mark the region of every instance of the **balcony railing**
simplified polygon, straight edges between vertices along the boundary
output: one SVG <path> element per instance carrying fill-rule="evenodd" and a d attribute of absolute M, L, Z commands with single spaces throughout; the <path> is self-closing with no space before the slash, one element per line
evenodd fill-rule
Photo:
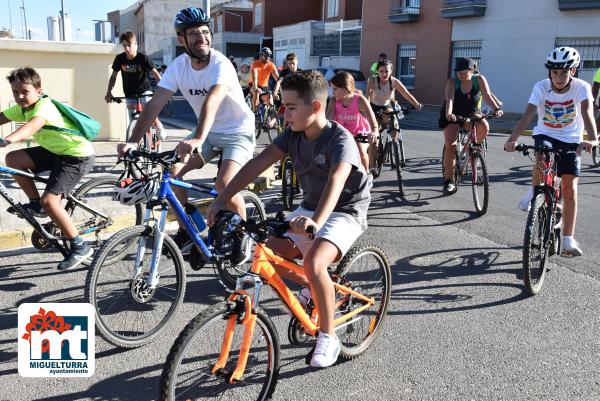
<path fill-rule="evenodd" d="M 600 0 L 558 0 L 559 10 L 572 10 L 593 9 L 600 9 Z"/>
<path fill-rule="evenodd" d="M 418 21 L 420 12 L 420 6 L 418 1 L 409 2 L 410 6 L 407 6 L 406 0 L 392 0 L 391 5 L 389 17 L 389 21 L 393 23 L 397 23 L 412 22 Z"/>
<path fill-rule="evenodd" d="M 486 9 L 486 0 L 442 0 L 442 4 L 441 13 L 443 18 L 454 18 L 469 17 L 484 16 Z"/>

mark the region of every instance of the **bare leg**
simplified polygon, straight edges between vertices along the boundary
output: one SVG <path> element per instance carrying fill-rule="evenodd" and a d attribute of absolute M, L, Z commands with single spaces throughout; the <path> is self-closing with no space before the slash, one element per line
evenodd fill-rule
<path fill-rule="evenodd" d="M 215 185 L 218 192 L 223 191 L 227 185 L 239 171 L 241 169 L 241 165 L 232 160 L 223 160 L 223 161 L 218 173 Z M 240 215 L 244 219 L 246 219 L 246 210 L 245 203 L 242 196 L 238 193 L 231 199 L 226 208 L 235 212 Z"/>
<path fill-rule="evenodd" d="M 186 173 L 192 170 L 200 168 L 204 166 L 204 162 L 199 155 L 195 155 L 190 158 L 187 164 L 179 163 L 175 164 L 171 170 L 171 175 L 180 179 L 182 179 Z M 175 186 L 172 186 L 173 191 L 179 201 L 182 205 L 186 204 L 188 201 L 187 190 L 183 188 Z M 183 229 L 185 227 L 182 222 L 178 220 L 180 229 Z"/>
<path fill-rule="evenodd" d="M 577 186 L 579 177 L 568 174 L 562 174 L 562 186 L 563 208 L 563 236 L 573 236 L 576 224 L 577 206 Z"/>
<path fill-rule="evenodd" d="M 445 147 L 443 165 L 444 163 L 445 175 L 445 179 L 454 182 L 453 172 L 455 167 L 456 151 L 456 143 L 458 135 L 459 127 L 455 124 L 449 124 L 444 130 Z"/>
<path fill-rule="evenodd" d="M 7 166 L 13 168 L 21 170 L 31 170 L 35 169 L 35 163 L 24 150 L 18 150 L 7 153 L 5 161 Z M 39 192 L 35 186 L 34 181 L 26 177 L 13 175 L 13 177 L 17 183 L 26 195 L 29 200 L 36 199 L 40 199 Z"/>
<path fill-rule="evenodd" d="M 68 213 L 60 203 L 63 197 L 63 194 L 53 194 L 45 191 L 41 199 L 41 204 L 44 210 L 52 220 L 60 229 L 63 234 L 69 239 L 74 238 L 79 234 Z"/>
<path fill-rule="evenodd" d="M 329 265 L 341 257 L 340 251 L 334 244 L 325 239 L 319 238 L 314 243 L 308 252 L 304 259 L 304 269 L 310 283 L 311 293 L 319 312 L 320 322 L 320 331 L 335 337 L 335 331 L 333 323 L 335 300 L 335 290 L 327 269 Z"/>

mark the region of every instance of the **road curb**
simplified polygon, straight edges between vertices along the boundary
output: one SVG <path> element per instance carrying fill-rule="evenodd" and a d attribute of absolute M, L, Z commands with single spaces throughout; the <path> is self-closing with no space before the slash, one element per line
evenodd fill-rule
<path fill-rule="evenodd" d="M 22 248 L 33 248 L 31 241 L 32 228 L 27 227 L 22 229 L 14 229 L 6 232 L 0 233 L 0 252 L 5 251 L 14 250 Z M 246 188 L 258 195 L 265 190 L 272 187 L 272 180 L 264 176 L 259 176 Z M 199 209 L 203 216 L 207 215 L 209 206 L 212 202 L 212 198 L 203 198 L 193 202 Z M 170 212 L 167 218 L 170 221 L 175 221 L 175 216 Z M 263 174 L 267 175 L 269 170 Z M 117 227 L 121 229 L 125 227 Z"/>

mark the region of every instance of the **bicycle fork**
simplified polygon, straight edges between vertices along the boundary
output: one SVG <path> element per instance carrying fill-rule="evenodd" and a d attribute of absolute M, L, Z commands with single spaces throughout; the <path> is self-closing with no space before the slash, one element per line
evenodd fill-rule
<path fill-rule="evenodd" d="M 154 234 L 154 246 L 152 254 L 150 271 L 146 283 L 151 288 L 155 288 L 158 283 L 159 278 L 158 271 L 159 260 L 162 253 L 162 247 L 164 242 L 165 232 L 164 228 L 166 223 L 167 210 L 165 207 L 161 212 L 160 220 L 151 228 Z M 143 260 L 146 250 L 146 239 L 143 235 L 138 241 L 138 244 L 135 263 L 134 279 L 138 278 L 142 274 L 143 264 Z M 145 222 L 149 222 L 151 210 L 147 209 Z"/>
<path fill-rule="evenodd" d="M 228 318 L 221 349 L 219 356 L 212 370 L 212 374 L 215 375 L 226 366 L 229 356 L 233 339 L 234 332 L 239 318 L 239 314 L 243 309 L 244 315 L 241 324 L 244 330 L 237 363 L 235 368 L 231 373 L 228 379 L 230 384 L 234 384 L 241 379 L 244 373 L 248 359 L 255 327 L 256 323 L 256 317 L 255 308 L 257 307 L 261 289 L 263 284 L 260 278 L 254 275 L 246 275 L 239 278 L 236 291 L 229 299 L 237 303 L 236 310 L 237 313 L 232 313 Z M 243 288 L 247 286 L 254 286 L 254 296 L 251 298 Z"/>

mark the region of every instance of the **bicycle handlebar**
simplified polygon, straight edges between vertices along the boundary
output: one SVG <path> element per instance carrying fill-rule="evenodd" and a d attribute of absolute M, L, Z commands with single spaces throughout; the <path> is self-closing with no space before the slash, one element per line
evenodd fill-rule
<path fill-rule="evenodd" d="M 449 121 L 449 123 L 454 124 L 460 124 L 480 121 L 486 119 L 491 119 L 495 118 L 495 114 L 493 113 L 489 113 L 487 114 L 482 114 L 480 117 L 476 115 L 474 115 L 470 117 L 465 117 L 457 115 L 455 115 L 456 120 L 454 121 Z"/>
<path fill-rule="evenodd" d="M 151 97 L 155 93 L 151 92 L 147 92 L 143 94 L 139 94 L 131 96 L 127 96 L 115 97 L 116 96 L 111 97 L 110 101 L 108 102 L 122 103 L 123 100 L 132 99 L 136 99 L 138 100 L 147 97 Z"/>
<path fill-rule="evenodd" d="M 271 236 L 282 237 L 289 231 L 290 227 L 289 221 L 283 220 L 280 215 L 277 217 L 264 220 L 260 222 L 257 222 L 253 220 L 244 221 L 239 225 L 249 234 L 254 234 L 260 242 L 265 242 L 267 238 Z M 313 239 L 316 232 L 316 226 L 308 226 L 306 232 L 309 236 L 309 238 Z"/>
<path fill-rule="evenodd" d="M 525 156 L 529 154 L 529 150 L 539 153 L 544 153 L 549 152 L 557 154 L 574 152 L 578 149 L 578 144 L 567 144 L 564 148 L 556 149 L 549 146 L 544 146 L 546 145 L 539 146 L 523 144 L 516 144 L 515 149 L 517 151 L 523 152 Z"/>
<path fill-rule="evenodd" d="M 176 149 L 171 150 L 158 153 L 156 152 L 151 152 L 145 149 L 141 149 L 137 150 L 132 149 L 127 152 L 124 158 L 127 161 L 132 161 L 134 162 L 141 157 L 160 164 L 168 169 L 175 163 L 179 160 L 179 156 Z"/>
<path fill-rule="evenodd" d="M 384 110 L 379 111 L 378 114 L 391 116 L 392 115 L 396 115 L 401 113 L 405 114 L 409 114 L 412 111 L 416 110 L 415 106 L 407 106 L 401 105 L 399 109 L 399 110 L 386 111 Z"/>

